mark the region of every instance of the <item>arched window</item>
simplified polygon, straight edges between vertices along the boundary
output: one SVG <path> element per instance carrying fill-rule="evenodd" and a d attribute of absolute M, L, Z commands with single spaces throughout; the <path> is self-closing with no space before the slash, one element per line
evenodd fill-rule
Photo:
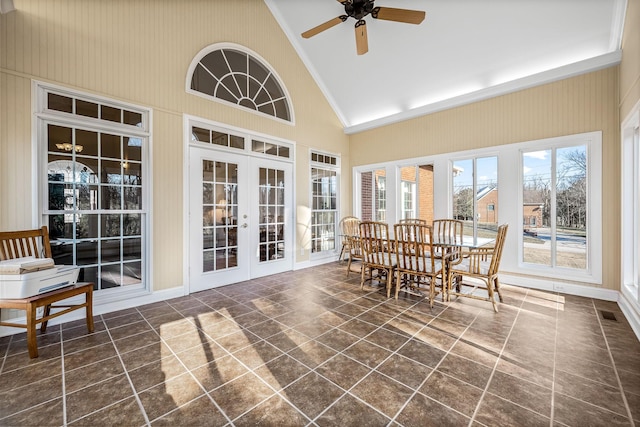
<path fill-rule="evenodd" d="M 288 95 L 279 78 L 270 66 L 256 54 L 238 45 L 226 44 L 217 44 L 203 49 L 194 59 L 190 67 L 187 82 L 187 91 L 211 97 L 215 100 L 233 104 L 237 106 L 281 119 L 293 123 L 293 116 Z"/>

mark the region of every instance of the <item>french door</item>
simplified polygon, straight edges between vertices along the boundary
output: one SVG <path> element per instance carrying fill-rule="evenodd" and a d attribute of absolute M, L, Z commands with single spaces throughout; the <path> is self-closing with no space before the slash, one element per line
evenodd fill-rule
<path fill-rule="evenodd" d="M 189 247 L 189 283 L 190 293 L 280 272 L 291 270 L 293 265 L 292 174 L 292 164 L 286 162 L 192 146 L 190 150 L 189 177 L 189 206 L 190 210 L 189 223 L 190 242 Z"/>

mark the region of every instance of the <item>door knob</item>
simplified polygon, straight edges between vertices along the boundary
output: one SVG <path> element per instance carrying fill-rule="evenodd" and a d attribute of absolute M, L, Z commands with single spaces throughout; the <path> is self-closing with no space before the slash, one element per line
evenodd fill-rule
<path fill-rule="evenodd" d="M 244 223 L 240 226 L 243 228 L 247 228 L 248 226 L 248 224 L 246 223 Z"/>

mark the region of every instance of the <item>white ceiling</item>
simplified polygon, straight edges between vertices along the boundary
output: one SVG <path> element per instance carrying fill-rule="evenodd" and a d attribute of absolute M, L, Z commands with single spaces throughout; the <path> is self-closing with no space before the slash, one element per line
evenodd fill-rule
<path fill-rule="evenodd" d="M 619 63 L 621 56 L 620 45 L 627 0 L 376 0 L 375 5 L 426 11 L 426 19 L 419 25 L 372 19 L 370 15 L 365 17 L 370 51 L 361 57 L 356 54 L 354 27 L 356 21 L 352 18 L 309 39 L 303 39 L 299 34 L 344 13 L 344 8 L 337 0 L 264 0 L 339 117 L 348 134 L 548 82 Z"/>

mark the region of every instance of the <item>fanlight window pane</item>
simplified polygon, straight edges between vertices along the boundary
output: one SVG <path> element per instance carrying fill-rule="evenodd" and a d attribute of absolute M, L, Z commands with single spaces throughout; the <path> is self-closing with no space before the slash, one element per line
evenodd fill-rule
<path fill-rule="evenodd" d="M 267 66 L 247 53 L 234 49 L 226 48 L 215 50 L 205 55 L 195 67 L 191 79 L 190 88 L 200 93 L 232 103 L 242 108 L 248 109 L 291 122 L 291 109 L 289 101 L 286 97 L 283 88 L 276 77 Z"/>

